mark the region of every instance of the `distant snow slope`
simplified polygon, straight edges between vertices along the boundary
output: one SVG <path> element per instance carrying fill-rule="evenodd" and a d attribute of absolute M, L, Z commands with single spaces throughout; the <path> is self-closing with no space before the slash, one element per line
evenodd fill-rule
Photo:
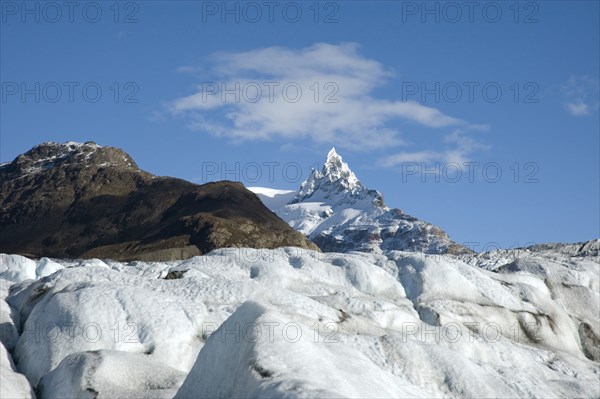
<path fill-rule="evenodd" d="M 288 192 L 275 198 L 276 190 L 257 187 L 248 188 L 258 194 L 263 203 L 294 228 L 305 234 L 325 252 L 343 252 L 356 251 L 380 253 L 384 250 L 401 250 L 438 254 L 445 253 L 458 254 L 471 252 L 466 248 L 452 241 L 442 229 L 408 215 L 397 209 L 391 209 L 386 206 L 381 193 L 365 187 L 333 148 L 329 153 L 321 172 L 315 169 L 294 195 Z M 287 204 L 282 200 L 290 198 Z"/>
<path fill-rule="evenodd" d="M 414 397 L 541 398 L 600 397 L 600 266 L 597 255 L 598 240 L 584 245 L 588 249 L 579 251 L 563 246 L 456 257 L 393 251 L 378 253 L 321 253 L 295 248 L 268 250 L 238 248 L 216 250 L 205 256 L 166 263 L 54 260 L 65 267 L 41 279 L 16 282 L 1 281 L 2 319 L 3 348 L 11 349 L 19 374 L 2 351 L 2 397 L 27 396 L 31 387 L 24 385 L 24 373 L 43 398 L 74 397 L 120 398 L 137 397 L 193 398 L 204 397 Z M 42 262 L 4 254 L 0 259 L 8 275 L 27 278 L 29 273 L 13 272 Z"/>
<path fill-rule="evenodd" d="M 268 188 L 258 187 L 248 187 L 248 189 L 256 194 L 267 207 L 272 210 L 279 208 L 285 205 L 295 197 L 297 191 L 291 190 L 281 190 Z"/>

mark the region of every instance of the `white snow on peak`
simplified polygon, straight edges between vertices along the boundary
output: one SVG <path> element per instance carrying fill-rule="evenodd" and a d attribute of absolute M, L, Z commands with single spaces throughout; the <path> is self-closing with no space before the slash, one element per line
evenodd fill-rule
<path fill-rule="evenodd" d="M 311 202 L 324 202 L 333 207 L 354 205 L 362 208 L 375 206 L 383 206 L 383 200 L 381 194 L 374 190 L 369 190 L 363 186 L 354 173 L 349 167 L 347 163 L 343 162 L 342 157 L 332 148 L 329 152 L 326 160 L 321 171 L 313 170 L 307 180 L 303 182 L 297 194 L 290 203 Z"/>
<path fill-rule="evenodd" d="M 91 153 L 102 147 L 93 142 L 80 143 L 71 141 L 66 143 L 46 142 L 33 147 L 28 153 L 18 156 L 23 158 L 33 151 L 43 148 L 51 148 L 50 155 L 43 157 L 37 156 L 33 159 L 34 163 L 31 168 L 35 168 L 42 164 L 47 164 L 50 162 L 80 154 L 86 154 L 87 159 Z"/>
<path fill-rule="evenodd" d="M 342 157 L 336 153 L 334 146 L 328 154 L 324 167 L 324 173 L 329 179 L 331 181 L 341 180 L 341 182 L 347 184 L 349 189 L 353 189 L 357 186 L 361 185 L 356 176 L 350 169 L 347 163 L 343 162 Z"/>
<path fill-rule="evenodd" d="M 64 142 L 66 143 L 61 143 L 51 141 L 45 142 L 32 148 L 47 147 L 58 147 L 63 149 L 67 152 L 80 150 L 84 147 L 93 148 L 97 149 L 102 147 L 94 142 L 90 141 L 84 143 L 72 141 Z"/>
<path fill-rule="evenodd" d="M 89 141 L 84 143 L 79 142 L 69 141 L 70 142 L 66 142 L 65 145 L 72 146 L 80 147 L 86 145 L 84 146 L 89 146 L 97 148 L 101 148 L 102 146 L 99 145 L 94 142 Z"/>
<path fill-rule="evenodd" d="M 72 164 L 81 164 L 88 168 L 90 159 L 96 155 L 103 147 L 91 141 L 83 143 L 70 141 L 65 143 L 47 142 L 37 145 L 25 153 L 20 155 L 13 161 L 19 165 L 21 174 L 17 177 L 23 177 L 56 167 L 57 165 Z M 132 166 L 131 159 L 123 155 L 123 162 L 128 166 Z M 106 162 L 99 165 L 104 166 L 112 164 L 111 162 Z"/>
<path fill-rule="evenodd" d="M 388 249 L 423 252 L 427 253 L 468 252 L 464 248 L 455 243 L 440 229 L 428 223 L 405 214 L 401 210 L 388 208 L 383 201 L 383 196 L 380 192 L 365 187 L 333 147 L 329 152 L 321 170 L 313 170 L 291 201 L 284 205 L 259 195 L 264 204 L 292 227 L 306 235 L 325 251 L 344 252 L 353 251 L 378 252 Z M 252 188 L 259 191 L 266 189 Z"/>

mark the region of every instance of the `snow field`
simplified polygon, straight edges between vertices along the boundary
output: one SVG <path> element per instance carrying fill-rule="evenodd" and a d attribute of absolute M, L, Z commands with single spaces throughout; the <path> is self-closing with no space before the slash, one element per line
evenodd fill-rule
<path fill-rule="evenodd" d="M 155 397 L 496 397 L 598 397 L 600 393 L 600 355 L 597 350 L 600 333 L 599 265 L 595 258 L 533 253 L 504 264 L 474 266 L 452 257 L 391 251 L 380 254 L 354 253 L 321 253 L 295 248 L 263 250 L 245 249 L 218 249 L 207 255 L 179 262 L 157 263 L 138 262 L 33 260 L 4 254 L 0 272 L 13 279 L 0 283 L 0 310 L 4 353 L 10 349 L 17 369 L 3 359 L 1 375 L 9 379 L 6 396 L 30 391 L 23 383 L 23 374 L 43 397 L 129 397 L 133 396 Z M 54 264 L 62 265 L 53 274 L 42 276 Z"/>

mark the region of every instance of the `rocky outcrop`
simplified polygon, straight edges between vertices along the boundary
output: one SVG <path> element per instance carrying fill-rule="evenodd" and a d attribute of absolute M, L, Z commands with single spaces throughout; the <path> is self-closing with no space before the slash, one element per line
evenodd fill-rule
<path fill-rule="evenodd" d="M 34 257 L 46 256 L 60 258 L 109 258 L 117 260 L 162 260 L 183 259 L 206 253 L 215 248 L 233 247 L 273 248 L 287 246 L 317 249 L 305 236 L 295 231 L 265 207 L 257 197 L 240 183 L 227 181 L 198 185 L 179 179 L 168 177 L 158 177 L 140 170 L 132 158 L 120 149 L 100 146 L 92 142 L 84 143 L 44 143 L 17 157 L 13 162 L 0 166 L 0 252 L 22 254 Z"/>

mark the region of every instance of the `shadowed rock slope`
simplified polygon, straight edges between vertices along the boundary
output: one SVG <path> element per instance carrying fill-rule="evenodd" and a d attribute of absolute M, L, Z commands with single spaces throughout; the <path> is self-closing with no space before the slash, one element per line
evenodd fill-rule
<path fill-rule="evenodd" d="M 92 142 L 70 144 L 44 143 L 17 157 L 13 162 L 0 166 L 0 252 L 22 254 L 35 257 L 80 258 L 109 258 L 117 260 L 133 260 L 161 261 L 186 258 L 207 253 L 213 249 L 223 247 L 273 248 L 287 246 L 317 249 L 305 236 L 294 230 L 265 207 L 256 195 L 244 188 L 241 183 L 226 181 L 198 185 L 176 178 L 155 176 L 140 169 L 129 155 L 117 148 L 99 146 Z"/>

